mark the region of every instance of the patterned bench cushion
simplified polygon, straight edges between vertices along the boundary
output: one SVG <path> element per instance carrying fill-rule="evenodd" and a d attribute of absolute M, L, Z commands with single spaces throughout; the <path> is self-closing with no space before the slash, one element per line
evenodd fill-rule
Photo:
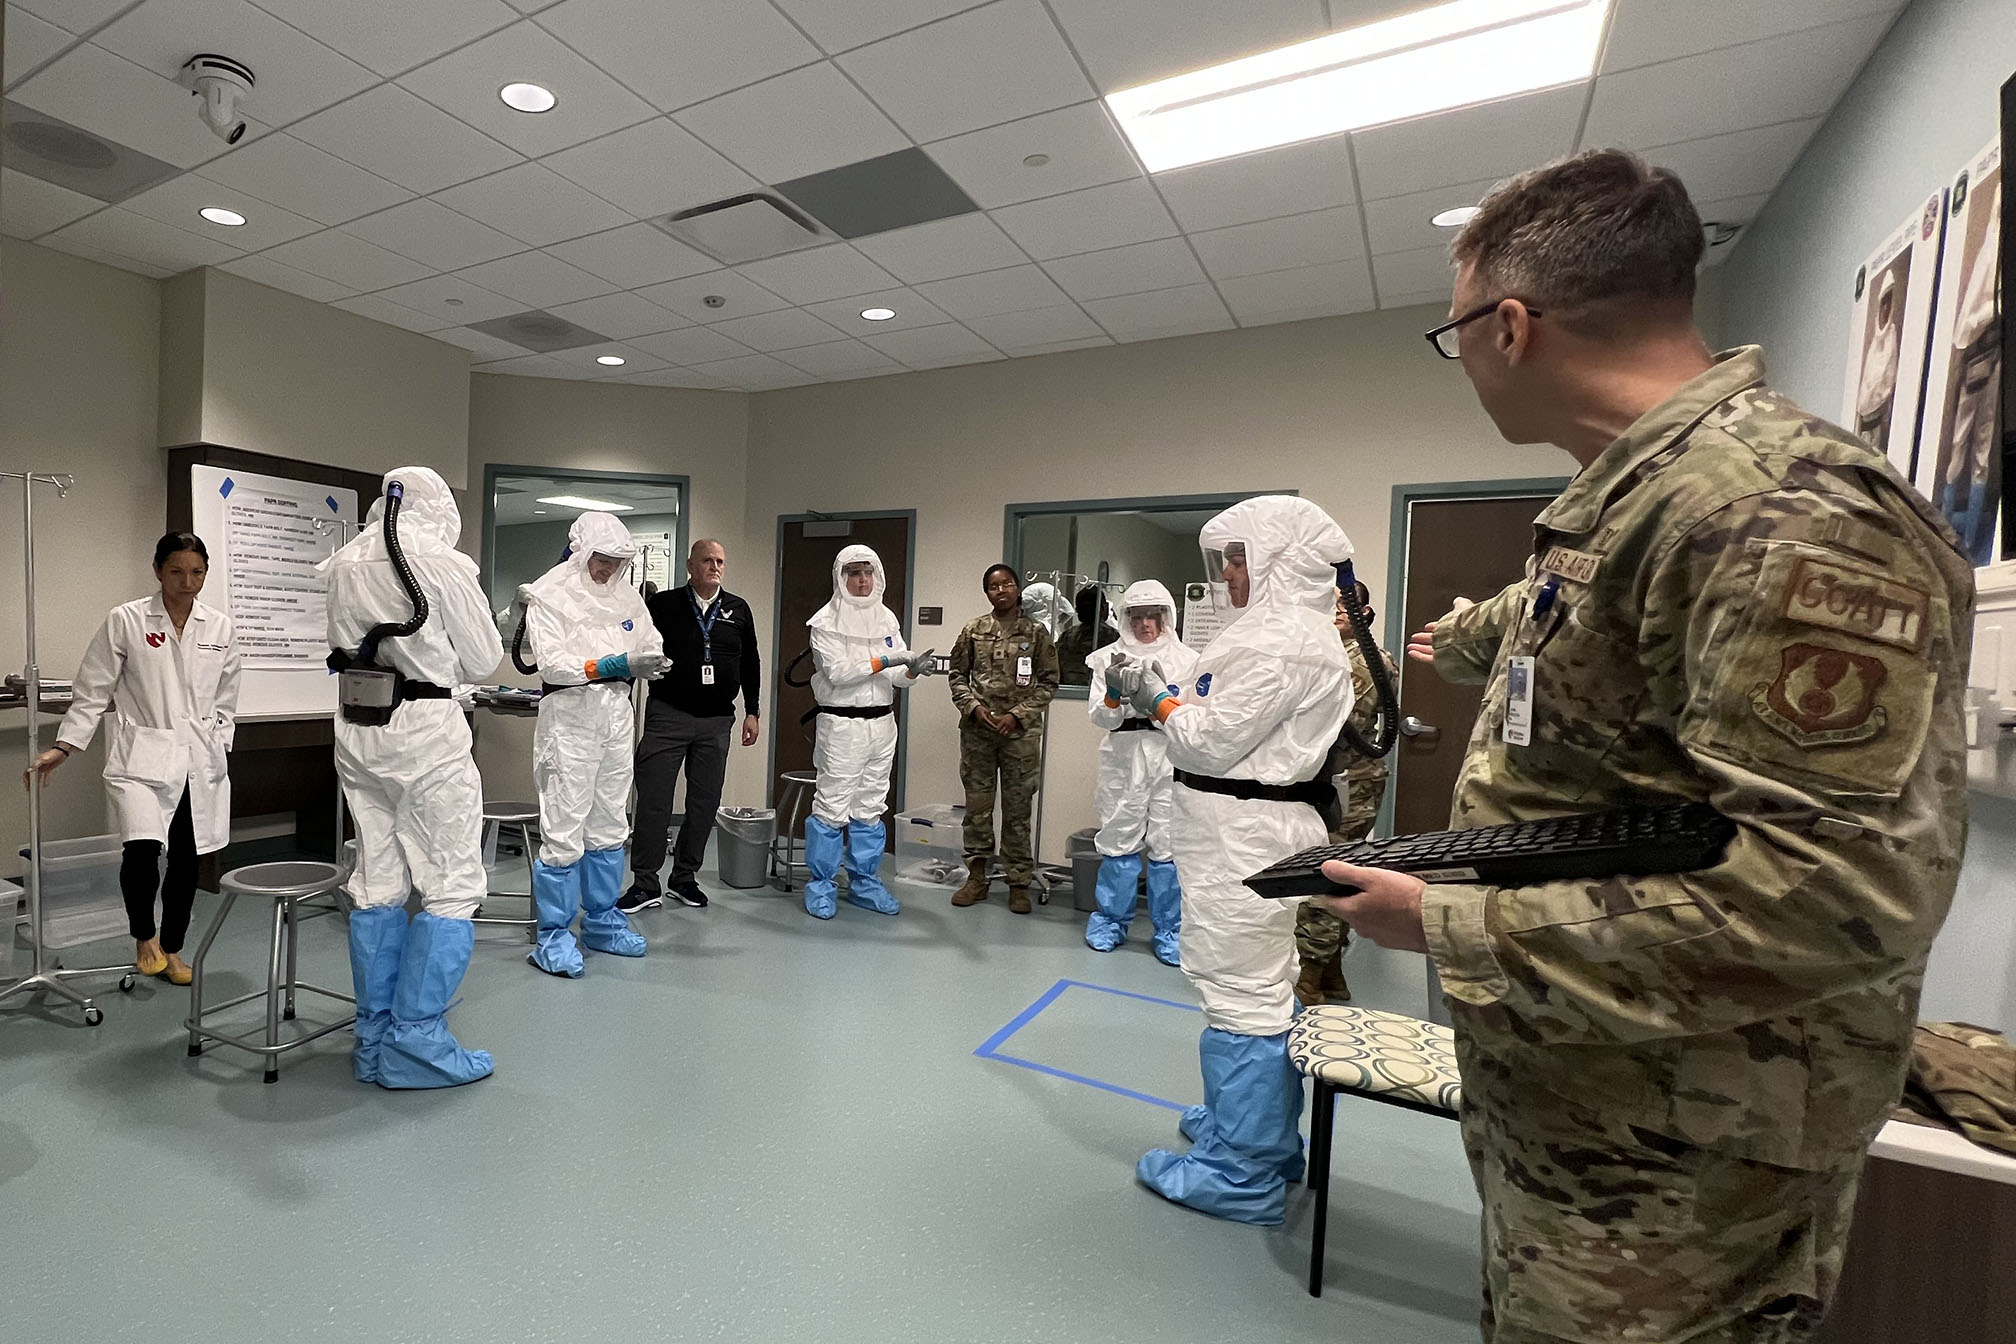
<path fill-rule="evenodd" d="M 1341 1005 L 1308 1007 L 1297 1016 L 1289 1036 L 1289 1056 L 1300 1071 L 1346 1091 L 1397 1098 L 1454 1112 L 1460 1104 L 1462 1090 L 1450 1028 L 1398 1014 Z"/>

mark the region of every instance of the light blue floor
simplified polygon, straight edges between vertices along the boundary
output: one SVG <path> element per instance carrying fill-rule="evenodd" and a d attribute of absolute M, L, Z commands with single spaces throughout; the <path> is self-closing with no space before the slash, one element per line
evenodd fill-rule
<path fill-rule="evenodd" d="M 1290 1341 L 1438 1344 L 1474 1340 L 1477 1215 L 1453 1122 L 1340 1100 L 1325 1297 L 1305 1295 L 1309 1197 L 1298 1193 L 1286 1228 L 1265 1231 L 1208 1219 L 1161 1201 L 1131 1179 L 1143 1150 L 1179 1142 L 1170 1103 L 1198 1101 L 1194 999 L 1182 974 L 1153 961 L 1144 915 L 1127 947 L 1106 956 L 1085 949 L 1067 891 L 1029 918 L 1009 914 L 1001 887 L 980 907 L 950 909 L 948 888 L 892 883 L 906 909 L 894 920 L 845 906 L 831 923 L 806 918 L 794 894 L 729 891 L 704 874 L 712 906 L 650 909 L 632 921 L 653 943 L 643 961 L 589 954 L 586 979 L 563 982 L 530 969 L 517 931 L 485 927 L 452 1024 L 464 1043 L 496 1053 L 495 1077 L 456 1091 L 396 1094 L 350 1081 L 347 1032 L 286 1057 L 272 1087 L 250 1056 L 223 1048 L 185 1057 L 187 992 L 150 980 L 128 996 L 104 985 L 105 1024 L 87 1029 L 73 1009 L 0 1005 L 1 1339 L 106 1340 L 497 1342 L 654 1339 L 829 1344 Z M 1359 946 L 1346 962 L 1357 1003 L 1420 1015 L 1426 1002 L 1419 959 Z M 211 957 L 223 997 L 263 976 L 263 926 L 242 910 Z M 330 918 L 304 929 L 303 977 L 347 988 L 342 923 Z M 1037 1067 L 974 1054 L 1061 981 L 1073 981 L 993 1051 Z M 503 861 L 497 889 L 523 890 L 523 866 Z M 200 897 L 196 929 L 207 927 L 214 898 Z"/>

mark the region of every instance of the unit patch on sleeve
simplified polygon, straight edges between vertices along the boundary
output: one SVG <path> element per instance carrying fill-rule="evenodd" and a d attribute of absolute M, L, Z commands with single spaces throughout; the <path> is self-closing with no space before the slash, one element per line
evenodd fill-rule
<path fill-rule="evenodd" d="M 1889 715 L 1877 702 L 1877 694 L 1889 672 L 1878 657 L 1798 641 L 1780 649 L 1781 667 L 1775 681 L 1755 686 L 1749 698 L 1754 711 L 1771 729 L 1802 747 L 1841 745 L 1868 741 L 1884 731 Z"/>
<path fill-rule="evenodd" d="M 1784 595 L 1784 617 L 1796 622 L 1891 645 L 1916 652 L 1923 646 L 1929 597 L 1919 590 L 1858 569 L 1819 559 L 1801 558 Z"/>

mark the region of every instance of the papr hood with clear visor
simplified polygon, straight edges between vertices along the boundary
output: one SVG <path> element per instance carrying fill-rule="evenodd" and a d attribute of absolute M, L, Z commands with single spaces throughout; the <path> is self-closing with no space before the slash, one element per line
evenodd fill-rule
<path fill-rule="evenodd" d="M 1226 603 L 1227 616 L 1264 606 L 1300 606 L 1334 616 L 1337 585 L 1336 566 L 1351 558 L 1354 550 L 1342 528 L 1316 504 L 1298 496 L 1259 496 L 1239 502 L 1210 519 L 1201 530 L 1199 539 L 1215 601 Z M 1222 577 L 1227 554 L 1235 546 L 1243 546 L 1251 591 L 1246 609 L 1232 609 Z"/>
<path fill-rule="evenodd" d="M 1149 579 L 1135 582 L 1125 589 L 1120 600 L 1118 612 L 1118 643 L 1129 655 L 1135 657 L 1150 657 L 1177 639 L 1175 602 L 1167 588 L 1157 580 Z M 1136 612 L 1152 610 L 1159 614 L 1162 624 L 1161 636 L 1151 642 L 1143 642 L 1135 636 L 1132 619 Z"/>
<path fill-rule="evenodd" d="M 434 469 L 411 465 L 388 472 L 381 479 L 380 493 L 367 510 L 365 524 L 345 549 L 358 545 L 357 554 L 366 559 L 383 557 L 382 522 L 385 505 L 384 490 L 393 480 L 403 484 L 403 494 L 398 523 L 398 534 L 401 550 L 410 556 L 426 554 L 462 555 L 456 548 L 460 533 L 460 516 L 451 490 Z M 333 554 L 317 564 L 317 571 L 327 574 L 334 558 Z M 473 573 L 475 562 L 471 559 L 468 566 Z"/>
<path fill-rule="evenodd" d="M 570 527 L 567 555 L 530 586 L 531 599 L 561 610 L 585 615 L 591 611 L 630 614 L 636 605 L 636 594 L 630 590 L 625 572 L 620 570 L 606 583 L 595 583 L 588 569 L 590 558 L 597 555 L 627 563 L 639 549 L 624 523 L 607 512 L 591 511 L 580 514 Z"/>
<path fill-rule="evenodd" d="M 1042 625 L 1055 637 L 1061 636 L 1064 631 L 1077 624 L 1076 612 L 1068 607 L 1055 585 L 1048 582 L 1039 581 L 1028 584 L 1022 591 L 1022 607 L 1028 616 Z"/>
<path fill-rule="evenodd" d="M 900 624 L 882 601 L 886 586 L 885 570 L 877 554 L 870 546 L 851 544 L 839 552 L 833 564 L 833 597 L 806 621 L 807 627 L 826 630 L 852 637 L 880 640 L 899 631 Z M 873 579 L 871 594 L 858 598 L 847 591 L 844 571 L 848 565 L 866 563 L 872 565 Z"/>

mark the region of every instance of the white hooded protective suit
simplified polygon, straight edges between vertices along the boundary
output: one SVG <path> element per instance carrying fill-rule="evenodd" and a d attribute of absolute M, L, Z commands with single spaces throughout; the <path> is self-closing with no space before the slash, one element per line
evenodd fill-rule
<path fill-rule="evenodd" d="M 834 594 L 807 622 L 815 668 L 810 684 L 818 706 L 857 708 L 891 705 L 895 688 L 914 684 L 905 667 L 891 664 L 910 656 L 897 617 L 884 605 L 885 573 L 874 550 L 859 544 L 843 547 L 833 565 Z M 812 813 L 834 829 L 851 821 L 880 822 L 888 797 L 898 728 L 894 714 L 864 719 L 821 714 L 816 719 L 814 766 L 818 774 Z M 846 591 L 843 566 L 861 562 L 874 564 L 874 588 L 868 597 L 855 597 Z"/>
<path fill-rule="evenodd" d="M 1032 619 L 1045 626 L 1054 639 L 1058 639 L 1078 624 L 1075 611 L 1053 584 L 1042 581 L 1029 583 L 1022 593 L 1023 609 Z"/>
<path fill-rule="evenodd" d="M 593 664 L 612 655 L 662 655 L 662 639 L 640 595 L 621 570 L 605 584 L 594 583 L 587 568 L 591 554 L 628 561 L 638 550 L 625 525 L 607 512 L 586 512 L 576 519 L 569 531 L 570 554 L 530 585 L 526 610 L 526 644 L 548 692 L 541 698 L 534 738 L 534 769 L 541 814 L 540 860 L 557 868 L 572 865 L 587 852 L 622 847 L 629 835 L 627 804 L 631 785 L 635 718 L 630 683 L 622 680 L 593 680 Z"/>
<path fill-rule="evenodd" d="M 471 754 L 472 735 L 459 705 L 450 698 L 402 702 L 384 727 L 361 726 L 336 717 L 335 762 L 357 832 L 359 863 L 348 887 L 360 907 L 402 905 L 414 886 L 424 894 L 427 912 L 449 919 L 467 919 L 487 892 L 480 845 L 482 784 Z M 429 619 L 414 635 L 382 641 L 376 660 L 410 678 L 448 688 L 481 681 L 494 673 L 504 649 L 472 559 L 455 549 L 461 522 L 450 489 L 432 469 L 408 466 L 385 475 L 405 485 L 397 529 L 402 550 L 429 604 Z M 317 567 L 328 578 L 327 635 L 332 647 L 354 653 L 369 628 L 410 618 L 412 606 L 390 562 L 382 532 L 382 496 L 357 536 Z"/>
<path fill-rule="evenodd" d="M 1130 584 L 1120 600 L 1119 640 L 1094 651 L 1087 660 L 1091 674 L 1090 719 L 1108 734 L 1100 745 L 1095 795 L 1101 826 L 1095 844 L 1100 854 L 1114 857 L 1145 851 L 1154 862 L 1173 858 L 1169 835 L 1174 786 L 1162 734 L 1154 730 L 1115 732 L 1134 712 L 1125 704 L 1109 708 L 1103 692 L 1106 667 L 1116 655 L 1159 663 L 1169 684 L 1189 685 L 1199 657 L 1176 634 L 1175 601 L 1164 585 L 1152 579 Z M 1167 612 L 1164 634 L 1151 644 L 1136 640 L 1125 612 L 1138 607 L 1161 607 Z"/>

